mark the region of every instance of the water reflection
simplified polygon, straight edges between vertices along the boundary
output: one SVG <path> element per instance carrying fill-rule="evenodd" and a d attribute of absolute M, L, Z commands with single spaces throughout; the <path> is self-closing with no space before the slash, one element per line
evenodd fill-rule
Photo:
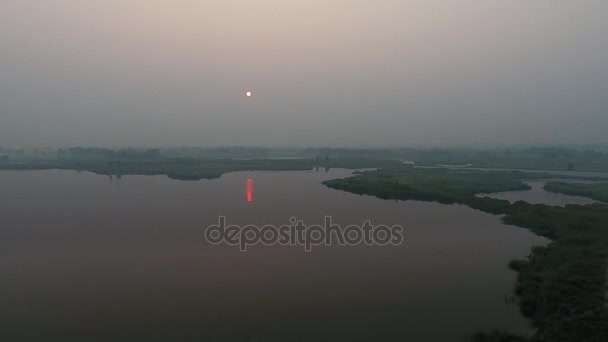
<path fill-rule="evenodd" d="M 246 181 L 246 188 L 247 202 L 252 202 L 253 200 L 253 182 L 251 178 L 248 178 Z"/>

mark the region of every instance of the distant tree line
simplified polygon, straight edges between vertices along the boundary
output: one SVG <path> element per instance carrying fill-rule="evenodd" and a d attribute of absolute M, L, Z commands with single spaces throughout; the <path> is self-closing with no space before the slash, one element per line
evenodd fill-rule
<path fill-rule="evenodd" d="M 74 147 L 76 148 L 62 149 L 57 150 L 57 154 L 62 157 L 87 158 L 106 158 L 110 159 L 114 158 L 121 159 L 128 159 L 139 160 L 156 159 L 160 158 L 160 149 L 136 149 L 132 148 L 120 149 L 94 148 Z"/>

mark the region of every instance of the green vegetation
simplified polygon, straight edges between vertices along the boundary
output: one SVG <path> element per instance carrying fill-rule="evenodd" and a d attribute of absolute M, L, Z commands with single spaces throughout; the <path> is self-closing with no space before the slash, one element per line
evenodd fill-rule
<path fill-rule="evenodd" d="M 538 329 L 538 338 L 542 341 L 608 341 L 608 313 L 605 306 L 606 275 L 608 252 L 608 206 L 598 204 L 583 206 L 571 205 L 564 208 L 518 202 L 506 212 L 505 223 L 525 227 L 540 235 L 550 238 L 554 241 L 545 247 L 535 247 L 527 260 L 511 262 L 510 267 L 519 272 L 516 293 L 520 299 L 521 310 L 533 323 Z"/>
<path fill-rule="evenodd" d="M 503 221 L 507 224 L 525 227 L 537 234 L 554 240 L 545 247 L 535 247 L 528 258 L 511 262 L 510 267 L 518 273 L 515 291 L 519 298 L 522 313 L 529 318 L 537 329 L 534 341 L 571 341 L 575 342 L 608 341 L 608 312 L 605 305 L 605 293 L 607 281 L 606 272 L 608 265 L 608 205 L 596 204 L 583 206 L 571 205 L 564 207 L 555 207 L 539 204 L 534 205 L 521 201 L 512 204 L 504 200 L 476 197 L 476 193 L 512 190 L 526 188 L 521 180 L 547 176 L 535 173 L 403 168 L 399 169 L 363 172 L 349 178 L 324 182 L 329 187 L 359 194 L 366 194 L 388 199 L 435 201 L 443 203 L 460 203 L 482 211 L 503 216 Z M 474 341 L 522 341 L 516 337 L 499 333 L 476 335 Z"/>
<path fill-rule="evenodd" d="M 460 203 L 475 205 L 482 205 L 475 194 L 530 189 L 522 180 L 554 178 L 580 178 L 571 176 L 559 176 L 538 172 L 508 171 L 481 171 L 461 169 L 433 168 L 420 168 L 405 166 L 395 168 L 388 168 L 378 171 L 361 172 L 352 177 L 327 181 L 324 184 L 331 188 L 348 191 L 354 193 L 371 195 L 385 199 L 433 201 L 447 204 Z"/>
<path fill-rule="evenodd" d="M 251 170 L 270 171 L 310 170 L 316 167 L 325 168 L 342 168 L 355 169 L 399 165 L 397 161 L 382 161 L 370 159 L 352 159 L 340 158 L 328 160 L 322 159 L 318 161 L 314 159 L 258 159 L 248 160 L 226 159 L 164 159 L 160 158 L 146 159 L 135 158 L 131 156 L 127 158 L 103 158 L 99 157 L 78 159 L 65 159 L 34 161 L 20 161 L 0 164 L 0 169 L 17 170 L 37 170 L 56 169 L 86 171 L 104 175 L 166 175 L 170 178 L 181 180 L 194 180 L 220 178 L 223 173 L 238 171 L 247 171 Z"/>
<path fill-rule="evenodd" d="M 565 194 L 579 196 L 588 197 L 598 201 L 604 202 L 608 202 L 608 183 L 591 184 L 581 183 L 572 183 L 554 182 L 550 182 L 544 185 L 544 189 L 548 191 Z"/>
<path fill-rule="evenodd" d="M 520 180 L 525 173 L 516 171 L 493 172 L 460 170 L 456 170 L 441 168 L 425 168 L 401 167 L 401 168 L 364 172 L 352 177 L 327 181 L 324 183 L 329 187 L 359 194 L 367 194 L 386 199 L 434 201 L 447 204 L 464 202 L 468 197 L 473 197 L 478 193 L 484 193 L 515 190 L 525 190 L 531 188 Z M 541 173 L 529 173 L 526 178 L 545 178 L 549 176 Z"/>

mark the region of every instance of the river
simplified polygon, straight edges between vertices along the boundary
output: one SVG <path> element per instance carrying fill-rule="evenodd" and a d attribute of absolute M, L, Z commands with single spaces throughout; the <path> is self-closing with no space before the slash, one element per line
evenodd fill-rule
<path fill-rule="evenodd" d="M 226 174 L 219 179 L 190 182 L 171 180 L 162 176 L 125 176 L 119 179 L 76 171 L 0 171 L 0 326 L 0 340 L 7 341 L 287 341 L 460 341 L 473 332 L 500 328 L 527 335 L 531 326 L 511 301 L 516 274 L 506 267 L 510 259 L 526 257 L 531 247 L 547 241 L 521 228 L 503 225 L 498 217 L 462 206 L 412 201 L 388 201 L 329 189 L 320 183 L 324 180 L 349 176 L 351 171 L 334 169 L 328 171 L 240 172 Z M 339 225 L 359 224 L 368 219 L 374 224 L 402 225 L 405 229 L 404 243 L 398 246 L 318 246 L 308 253 L 300 246 L 256 245 L 243 252 L 234 246 L 206 244 L 204 237 L 205 227 L 216 223 L 220 214 L 231 224 L 287 224 L 292 216 L 317 225 L 329 214 Z"/>

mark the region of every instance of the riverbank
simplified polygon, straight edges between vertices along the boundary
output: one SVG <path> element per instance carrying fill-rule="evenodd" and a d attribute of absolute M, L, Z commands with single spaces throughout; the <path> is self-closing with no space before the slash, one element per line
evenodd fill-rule
<path fill-rule="evenodd" d="M 606 271 L 608 264 L 608 233 L 605 229 L 608 224 L 608 204 L 595 204 L 582 206 L 576 205 L 557 207 L 540 204 L 531 204 L 521 201 L 512 204 L 507 201 L 487 197 L 479 198 L 475 194 L 524 189 L 528 187 L 521 180 L 547 177 L 539 173 L 475 171 L 462 170 L 402 168 L 398 170 L 382 170 L 360 173 L 352 177 L 324 182 L 328 187 L 363 195 L 370 195 L 386 199 L 433 201 L 447 204 L 458 203 L 486 212 L 503 216 L 504 223 L 527 228 L 539 235 L 553 240 L 547 246 L 533 248 L 527 259 L 512 261 L 509 266 L 518 273 L 515 289 L 522 313 L 531 320 L 537 330 L 534 341 L 608 341 L 608 312 L 605 307 Z M 521 337 L 506 339 L 501 332 L 488 335 L 475 336 L 478 341 L 522 341 Z"/>
<path fill-rule="evenodd" d="M 598 201 L 604 202 L 608 203 L 608 183 L 587 184 L 575 183 L 554 182 L 550 182 L 544 185 L 544 189 L 551 192 L 560 193 L 577 196 L 588 197 Z"/>
<path fill-rule="evenodd" d="M 357 169 L 384 167 L 390 167 L 400 164 L 395 161 L 373 159 L 351 158 L 321 159 L 321 160 L 306 158 L 292 159 L 196 159 L 169 158 L 165 159 L 126 160 L 106 159 L 76 159 L 54 160 L 37 160 L 13 162 L 0 164 L 0 170 L 53 170 L 51 169 L 84 171 L 111 176 L 140 175 L 165 175 L 172 179 L 190 181 L 206 179 L 217 179 L 227 172 L 242 171 L 289 171 L 336 168 Z"/>

